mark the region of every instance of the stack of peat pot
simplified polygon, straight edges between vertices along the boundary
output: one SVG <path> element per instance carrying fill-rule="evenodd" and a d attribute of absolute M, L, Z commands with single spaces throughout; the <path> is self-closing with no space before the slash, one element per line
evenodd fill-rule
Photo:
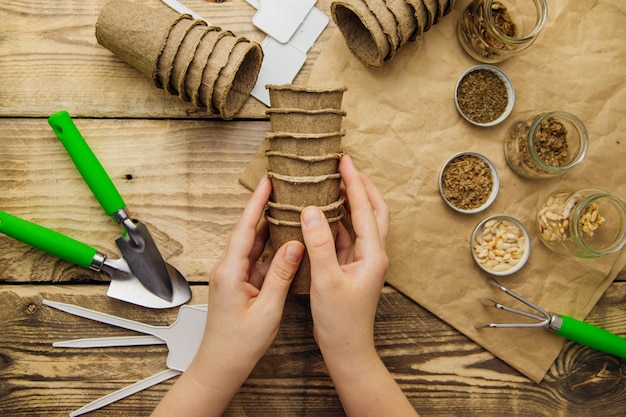
<path fill-rule="evenodd" d="M 266 134 L 269 144 L 269 149 L 266 153 L 269 170 L 268 174 L 272 182 L 272 191 L 266 214 L 269 225 L 271 246 L 275 251 L 288 241 L 295 240 L 303 242 L 300 219 L 301 210 L 309 206 L 317 206 L 324 212 L 329 222 L 334 236 L 336 235 L 338 223 L 342 216 L 343 199 L 340 195 L 341 176 L 338 170 L 339 161 L 342 155 L 341 142 L 345 133 L 341 127 L 346 112 L 340 108 L 345 88 L 325 89 L 316 89 L 291 85 L 268 85 L 271 107 L 267 112 L 270 119 L 271 131 Z M 302 262 L 291 286 L 291 292 L 295 294 L 308 294 L 310 290 L 310 263 L 306 251 Z"/>
<path fill-rule="evenodd" d="M 125 0 L 109 0 L 102 9 L 96 24 L 96 38 L 99 43 L 152 80 L 156 87 L 165 89 L 172 95 L 178 95 L 183 101 L 191 101 L 197 108 L 204 109 L 225 119 L 230 119 L 242 108 L 257 80 L 263 58 L 263 52 L 259 44 L 216 26 L 208 25 L 204 20 L 196 19 L 187 14 L 178 14 L 166 7 L 155 8 Z"/>

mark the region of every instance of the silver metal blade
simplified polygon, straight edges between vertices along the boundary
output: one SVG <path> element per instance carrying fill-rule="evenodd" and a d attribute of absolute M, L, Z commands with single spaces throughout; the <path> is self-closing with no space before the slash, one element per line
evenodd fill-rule
<path fill-rule="evenodd" d="M 149 308 L 162 309 L 177 307 L 185 303 L 191 299 L 192 294 L 189 284 L 175 268 L 168 264 L 166 266 L 173 279 L 172 280 L 173 296 L 171 301 L 166 300 L 156 295 L 143 286 L 139 279 L 133 275 L 127 263 L 124 258 L 116 259 L 106 258 L 102 270 L 111 276 L 111 282 L 108 289 L 107 296 L 134 304 Z"/>
<path fill-rule="evenodd" d="M 127 237 L 121 237 L 116 240 L 117 245 L 128 264 L 132 272 L 147 289 L 158 296 L 168 301 L 172 301 L 173 294 L 172 281 L 172 277 L 169 270 L 152 237 L 146 226 L 142 223 L 136 223 L 132 227 L 128 227 L 128 222 L 123 222 L 124 226 L 127 232 Z"/>

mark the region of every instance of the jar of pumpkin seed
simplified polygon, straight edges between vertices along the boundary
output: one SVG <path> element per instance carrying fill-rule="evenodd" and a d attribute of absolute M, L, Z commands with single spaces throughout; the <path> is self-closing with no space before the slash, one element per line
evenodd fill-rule
<path fill-rule="evenodd" d="M 568 190 L 556 191 L 550 194 L 539 204 L 537 212 L 537 228 L 540 239 L 545 246 L 558 253 L 571 254 L 583 258 L 593 258 L 617 252 L 621 250 L 626 243 L 626 230 L 625 226 L 626 212 L 626 204 L 617 197 L 603 190 L 597 189 L 583 189 L 581 190 Z"/>
<path fill-rule="evenodd" d="M 521 114 L 518 120 L 511 125 L 505 135 L 504 147 L 505 157 L 511 169 L 521 176 L 532 179 L 550 178 L 564 174 L 582 162 L 588 149 L 588 137 L 586 128 L 580 119 L 572 114 L 560 111 L 529 113 Z"/>
<path fill-rule="evenodd" d="M 473 0 L 459 17 L 457 32 L 460 43 L 464 50 L 473 58 L 483 63 L 495 63 L 503 61 L 526 49 L 534 42 L 545 25 L 547 20 L 548 7 L 546 0 Z"/>

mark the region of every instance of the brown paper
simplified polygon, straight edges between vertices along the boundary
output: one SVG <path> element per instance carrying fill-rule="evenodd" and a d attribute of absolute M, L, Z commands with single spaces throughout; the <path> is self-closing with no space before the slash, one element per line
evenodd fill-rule
<path fill-rule="evenodd" d="M 165 7 L 156 9 L 124 0 L 111 0 L 102 8 L 95 26 L 95 32 L 98 43 L 105 47 L 126 62 L 153 80 L 157 80 L 157 63 L 165 45 L 170 25 L 178 19 L 176 13 Z"/>
<path fill-rule="evenodd" d="M 626 265 L 626 251 L 596 259 L 583 259 L 554 253 L 540 243 L 533 218 L 536 206 L 547 194 L 556 189 L 594 186 L 606 189 L 626 200 L 626 178 L 624 168 L 626 153 L 626 44 L 623 40 L 625 13 L 621 0 L 606 0 L 593 3 L 549 0 L 550 19 L 536 42 L 523 53 L 499 65 L 511 78 L 516 90 L 516 103 L 511 116 L 500 125 L 488 129 L 471 126 L 457 113 L 453 99 L 455 83 L 464 70 L 476 64 L 460 47 L 456 35 L 457 18 L 469 1 L 458 2 L 448 17 L 435 26 L 423 42 L 407 43 L 394 59 L 378 70 L 369 69 L 353 56 L 338 31 L 327 41 L 311 72 L 307 85 L 321 87 L 329 81 L 345 83 L 348 88 L 343 105 L 348 113 L 343 125 L 347 132 L 342 145 L 362 170 L 373 179 L 390 207 L 391 225 L 388 241 L 389 266 L 387 282 L 534 381 L 542 379 L 559 353 L 565 339 L 544 329 L 475 329 L 475 322 L 504 322 L 519 320 L 517 316 L 483 306 L 478 300 L 486 297 L 515 306 L 511 299 L 487 283 L 488 276 L 473 263 L 469 248 L 471 230 L 483 217 L 498 213 L 513 215 L 523 222 L 531 234 L 531 254 L 527 265 L 515 275 L 500 279 L 502 283 L 550 311 L 583 320 L 616 276 Z M 504 134 L 519 113 L 528 110 L 565 110 L 577 115 L 586 125 L 590 140 L 589 152 L 582 164 L 563 176 L 548 180 L 527 180 L 516 175 L 506 164 L 503 149 Z M 438 192 L 437 175 L 443 163 L 452 153 L 475 149 L 490 158 L 500 174 L 500 193 L 491 207 L 478 215 L 464 215 L 447 208 Z M 254 175 L 246 171 L 241 179 L 260 178 L 264 170 Z M 469 370 L 459 368 L 459 375 Z"/>

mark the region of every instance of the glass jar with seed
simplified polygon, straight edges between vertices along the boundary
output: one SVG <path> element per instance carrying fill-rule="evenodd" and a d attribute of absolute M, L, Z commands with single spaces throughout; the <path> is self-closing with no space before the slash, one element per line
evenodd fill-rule
<path fill-rule="evenodd" d="M 545 246 L 558 253 L 569 254 L 584 258 L 593 258 L 617 252 L 621 250 L 626 243 L 626 230 L 625 226 L 626 212 L 626 206 L 623 201 L 607 192 L 599 189 L 584 189 L 556 191 L 550 194 L 539 204 L 537 212 L 537 229 L 540 239 Z"/>
<path fill-rule="evenodd" d="M 586 129 L 582 121 L 572 114 L 559 111 L 532 113 L 525 113 L 520 115 L 520 119 L 512 124 L 505 134 L 504 149 L 506 159 L 510 167 L 518 174 L 524 177 L 532 179 L 551 178 L 565 173 L 582 162 L 588 149 L 588 137 Z"/>
<path fill-rule="evenodd" d="M 486 63 L 495 63 L 503 61 L 528 48 L 535 40 L 547 22 L 548 5 L 546 0 L 473 0 L 460 16 L 457 26 L 457 33 L 461 45 L 468 54 L 478 61 Z"/>

